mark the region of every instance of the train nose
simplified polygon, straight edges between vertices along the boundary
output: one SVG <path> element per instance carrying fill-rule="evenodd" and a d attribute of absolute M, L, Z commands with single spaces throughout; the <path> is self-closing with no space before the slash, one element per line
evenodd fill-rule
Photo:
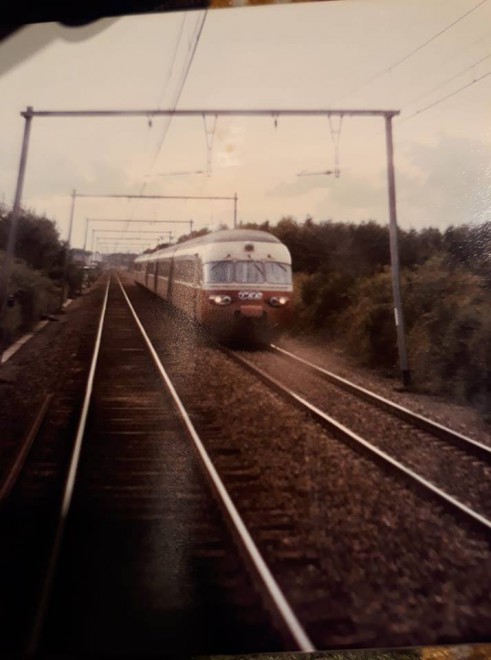
<path fill-rule="evenodd" d="M 241 305 L 239 309 L 240 309 L 240 316 L 247 318 L 259 318 L 263 316 L 263 309 L 261 305 Z"/>

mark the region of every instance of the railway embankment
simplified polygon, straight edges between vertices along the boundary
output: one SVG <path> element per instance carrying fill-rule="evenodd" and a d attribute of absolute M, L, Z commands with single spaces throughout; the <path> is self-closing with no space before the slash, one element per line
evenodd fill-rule
<path fill-rule="evenodd" d="M 57 393 L 61 396 L 66 392 L 70 380 L 72 385 L 77 381 L 82 389 L 86 373 L 90 360 L 90 352 L 83 351 L 84 337 L 90 344 L 95 336 L 103 293 L 103 283 L 102 278 L 70 305 L 63 313 L 58 315 L 21 347 L 9 360 L 0 366 L 0 397 L 2 404 L 0 411 L 0 427 L 2 431 L 2 441 L 0 445 L 0 480 L 9 467 L 24 436 L 30 427 L 43 400 L 48 394 Z"/>

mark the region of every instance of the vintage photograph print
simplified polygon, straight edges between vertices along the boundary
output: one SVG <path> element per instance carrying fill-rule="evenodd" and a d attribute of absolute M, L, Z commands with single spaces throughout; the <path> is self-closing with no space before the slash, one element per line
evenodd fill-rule
<path fill-rule="evenodd" d="M 351 0 L 281 3 L 217 1 L 198 9 L 104 17 L 71 25 L 51 19 L 8 31 L 0 43 L 0 651 L 2 657 L 181 657 L 323 652 L 339 659 L 364 648 L 370 656 L 406 658 L 491 658 L 491 391 L 491 2 L 484 0 Z"/>

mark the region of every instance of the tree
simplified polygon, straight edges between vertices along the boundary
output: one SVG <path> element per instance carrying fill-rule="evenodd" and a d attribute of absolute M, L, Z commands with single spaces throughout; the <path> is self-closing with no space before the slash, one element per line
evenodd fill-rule
<path fill-rule="evenodd" d="M 206 227 L 199 230 L 194 230 L 188 234 L 180 236 L 177 242 L 178 243 L 180 243 L 209 234 L 210 230 Z"/>
<path fill-rule="evenodd" d="M 53 222 L 45 217 L 37 217 L 31 212 L 22 211 L 18 220 L 15 250 L 15 256 L 23 260 L 34 269 L 56 277 L 61 275 L 65 245 L 59 239 L 59 235 Z M 0 218 L 0 248 L 5 248 L 6 246 L 11 223 L 11 214 L 10 213 Z"/>

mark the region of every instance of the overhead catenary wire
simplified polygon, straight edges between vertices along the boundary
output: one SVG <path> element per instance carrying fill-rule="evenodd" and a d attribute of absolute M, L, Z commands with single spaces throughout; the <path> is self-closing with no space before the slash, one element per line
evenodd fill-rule
<path fill-rule="evenodd" d="M 165 81 L 162 90 L 161 94 L 159 96 L 160 99 L 158 103 L 158 108 L 162 105 L 166 90 L 169 82 L 172 76 L 173 71 L 177 54 L 181 40 L 184 26 L 186 20 L 187 12 L 185 12 L 183 16 L 173 52 Z M 149 115 L 148 120 L 148 127 L 151 129 L 153 126 L 153 120 Z M 147 151 L 149 144 L 149 137 L 147 134 L 147 138 L 145 148 L 145 152 Z"/>
<path fill-rule="evenodd" d="M 473 85 L 477 83 L 491 75 L 491 71 L 490 71 L 464 85 L 443 97 L 416 111 L 407 117 L 402 118 L 398 121 L 398 125 L 402 124 L 419 115 L 427 111 L 449 99 Z"/>
<path fill-rule="evenodd" d="M 158 103 L 158 108 L 162 105 L 166 90 L 169 82 L 172 76 L 173 71 L 177 55 L 181 41 L 186 20 L 187 12 L 185 12 L 183 16 L 172 56 L 171 61 L 166 79 L 160 96 L 160 100 Z"/>
<path fill-rule="evenodd" d="M 421 99 L 429 95 L 448 84 L 459 77 L 472 70 L 480 64 L 491 57 L 491 53 L 489 53 L 478 60 L 445 80 L 432 88 L 424 92 L 417 97 L 411 101 L 406 105 L 411 105 L 415 103 Z"/>
<path fill-rule="evenodd" d="M 172 109 L 175 109 L 179 101 L 192 65 L 194 58 L 201 36 L 207 15 L 207 10 L 205 10 L 201 22 L 199 25 L 192 49 L 190 55 L 186 64 L 184 72 L 173 101 L 171 105 Z M 153 169 L 158 159 L 170 127 L 172 120 L 172 115 L 169 115 L 169 118 L 163 134 L 159 142 L 158 148 L 151 169 Z M 146 185 L 144 182 L 143 189 Z"/>
<path fill-rule="evenodd" d="M 480 0 L 477 4 L 425 41 L 414 48 L 405 55 L 381 71 L 377 73 L 359 86 L 351 90 L 342 96 L 340 100 L 341 100 L 356 93 L 403 63 L 434 41 L 447 32 L 487 2 L 489 0 Z"/>
<path fill-rule="evenodd" d="M 205 10 L 202 16 L 198 19 L 195 30 L 193 34 L 194 42 L 194 46 L 190 54 L 184 67 L 184 72 L 170 107 L 174 110 L 178 103 L 186 82 L 203 29 L 207 14 L 207 10 Z M 157 162 L 172 121 L 172 115 L 169 115 L 161 138 L 154 156 L 152 165 L 144 176 L 139 189 L 139 194 L 142 195 L 146 190 L 151 173 Z M 161 104 L 169 81 L 172 75 L 172 72 L 182 38 L 187 13 L 186 13 L 181 24 L 178 36 L 171 61 L 168 75 L 160 98 L 159 109 Z M 133 214 L 132 212 L 127 221 L 131 221 Z"/>

